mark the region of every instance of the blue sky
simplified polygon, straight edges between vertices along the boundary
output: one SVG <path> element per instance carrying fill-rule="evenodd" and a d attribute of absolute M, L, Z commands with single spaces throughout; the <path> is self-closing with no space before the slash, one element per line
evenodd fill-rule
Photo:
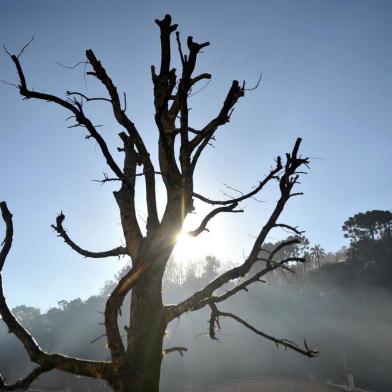
<path fill-rule="evenodd" d="M 191 33 L 198 42 L 209 40 L 211 45 L 200 58 L 198 70 L 212 73 L 214 79 L 205 90 L 193 97 L 191 119 L 197 128 L 217 112 L 232 79 L 246 80 L 251 87 L 263 73 L 261 86 L 239 102 L 229 125 L 219 130 L 214 149 L 209 150 L 200 164 L 195 189 L 212 197 L 219 196 L 224 183 L 243 190 L 250 189 L 268 170 L 276 156 L 289 150 L 298 136 L 303 137 L 302 153 L 313 158 L 310 172 L 299 187 L 306 195 L 292 201 L 285 212 L 283 222 L 301 226 L 312 243 L 321 243 L 326 250 L 333 251 L 346 244 L 340 228 L 345 219 L 358 212 L 373 209 L 391 209 L 392 184 L 390 156 L 392 141 L 392 50 L 390 46 L 392 3 L 388 1 L 239 1 L 218 0 L 213 2 L 161 1 L 20 1 L 2 0 L 0 4 L 0 38 L 9 50 L 17 52 L 35 34 L 35 39 L 21 58 L 30 87 L 60 95 L 72 88 L 93 95 L 105 93 L 95 81 L 88 78 L 86 90 L 82 67 L 70 70 L 57 66 L 56 61 L 71 65 L 83 60 L 85 49 L 92 47 L 120 89 L 127 92 L 129 112 L 155 155 L 157 135 L 153 120 L 152 85 L 150 78 L 150 65 L 159 63 L 159 35 L 154 19 L 170 12 L 184 38 Z M 42 102 L 22 101 L 15 88 L 0 84 L 2 114 L 0 118 L 0 199 L 7 201 L 15 220 L 15 242 L 4 271 L 7 296 L 12 306 L 23 303 L 48 308 L 59 300 L 92 295 L 124 264 L 124 260 L 86 260 L 75 254 L 55 236 L 50 227 L 59 211 L 66 213 L 65 227 L 81 245 L 92 250 L 106 249 L 121 244 L 121 234 L 118 213 L 112 195 L 113 185 L 101 186 L 90 180 L 100 178 L 107 169 L 94 142 L 85 140 L 81 129 L 66 129 L 66 111 Z M 266 203 L 246 203 L 246 214 L 220 217 L 211 227 L 221 233 L 225 241 L 224 256 L 236 263 L 249 248 L 252 235 L 257 233 L 276 197 L 271 188 L 260 196 Z M 113 150 L 118 145 L 117 134 L 119 130 L 104 104 L 90 105 L 89 113 L 96 123 L 105 124 L 101 129 Z M 0 55 L 0 79 L 17 83 L 15 70 L 6 53 Z M 279 238 L 285 233 L 274 233 L 270 239 Z M 214 240 L 208 245 L 214 254 Z M 145 209 L 142 204 L 139 212 L 143 216 Z"/>

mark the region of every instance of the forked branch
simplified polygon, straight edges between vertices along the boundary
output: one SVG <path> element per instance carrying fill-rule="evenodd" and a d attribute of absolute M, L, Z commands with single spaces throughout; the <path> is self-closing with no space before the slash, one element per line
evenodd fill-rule
<path fill-rule="evenodd" d="M 104 139 L 102 137 L 98 132 L 92 123 L 85 115 L 83 111 L 82 106 L 77 100 L 71 102 L 58 97 L 54 95 L 31 90 L 27 86 L 26 79 L 21 65 L 18 56 L 14 55 L 10 56 L 16 67 L 20 81 L 19 88 L 19 93 L 27 99 L 31 99 L 32 98 L 54 103 L 65 108 L 71 112 L 75 118 L 78 124 L 84 127 L 88 130 L 90 136 L 96 140 L 105 158 L 108 165 L 118 178 L 124 180 L 124 177 L 122 172 L 113 158 Z"/>
<path fill-rule="evenodd" d="M 249 278 L 243 281 L 232 288 L 228 290 L 222 295 L 214 295 L 209 298 L 205 300 L 205 304 L 200 303 L 199 306 L 204 306 L 208 303 L 217 303 L 221 302 L 242 291 L 248 291 L 248 288 L 252 283 L 259 282 L 265 283 L 265 280 L 260 279 L 269 273 L 280 268 L 287 270 L 293 273 L 293 270 L 287 266 L 288 263 L 293 262 L 304 262 L 306 259 L 299 257 L 290 257 L 279 261 L 275 261 L 271 259 L 264 259 L 260 258 L 259 260 L 262 260 L 266 262 L 266 266 Z"/>
<path fill-rule="evenodd" d="M 210 322 L 210 336 L 212 332 L 212 338 L 216 339 L 214 331 L 211 331 L 211 325 L 219 324 L 219 317 L 225 317 L 230 318 L 236 321 L 246 328 L 250 330 L 256 334 L 262 337 L 275 343 L 277 347 L 280 346 L 297 352 L 303 355 L 310 357 L 314 357 L 318 355 L 318 349 L 314 350 L 309 348 L 305 340 L 303 349 L 296 343 L 290 340 L 286 339 L 277 338 L 262 331 L 256 328 L 243 319 L 239 317 L 232 313 L 224 312 L 219 311 L 216 306 L 212 308 L 211 319 L 214 320 L 214 324 Z"/>
<path fill-rule="evenodd" d="M 96 71 L 95 75 L 108 88 L 110 98 L 90 98 L 80 93 L 68 91 L 67 96 L 73 98 L 63 99 L 53 95 L 35 91 L 28 88 L 25 76 L 18 56 L 9 54 L 16 67 L 20 82 L 18 87 L 21 95 L 28 99 L 34 98 L 59 105 L 70 111 L 72 115 L 68 118 L 74 118 L 76 122 L 75 126 L 81 126 L 87 129 L 89 133 L 87 138 L 94 138 L 98 144 L 105 158 L 108 165 L 115 174 L 114 179 L 121 180 L 124 191 L 121 195 L 121 202 L 118 203 L 122 217 L 126 216 L 128 225 L 126 234 L 127 250 L 132 257 L 136 252 L 142 236 L 137 221 L 135 212 L 129 211 L 125 212 L 122 208 L 126 206 L 132 206 L 132 199 L 122 200 L 134 194 L 134 177 L 129 174 L 129 160 L 134 161 L 137 155 L 135 166 L 140 163 L 140 157 L 143 167 L 146 184 L 147 205 L 149 214 L 148 223 L 152 226 L 158 224 L 158 219 L 156 210 L 154 170 L 148 153 L 134 125 L 125 114 L 121 107 L 116 88 L 104 69 L 91 50 L 87 52 L 90 63 Z M 102 136 L 98 133 L 97 128 L 83 112 L 83 100 L 103 100 L 111 103 L 117 121 L 125 127 L 129 134 L 128 136 L 123 133 L 129 140 L 124 142 L 127 146 L 124 151 L 125 155 L 124 173 L 119 167 L 112 156 L 106 143 Z M 84 251 L 76 246 L 73 248 L 88 257 L 105 257 L 107 253 L 97 255 L 92 252 Z M 135 142 L 139 150 L 139 154 L 134 151 Z M 121 252 L 117 249 L 113 252 L 109 250 L 109 254 Z M 75 96 L 81 98 L 76 100 Z"/>

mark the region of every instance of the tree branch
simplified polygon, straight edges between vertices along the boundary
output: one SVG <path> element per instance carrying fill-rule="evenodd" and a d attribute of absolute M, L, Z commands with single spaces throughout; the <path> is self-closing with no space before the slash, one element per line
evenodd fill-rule
<path fill-rule="evenodd" d="M 277 347 L 280 346 L 284 347 L 286 349 L 290 349 L 308 357 L 312 358 L 318 355 L 318 350 L 313 350 L 308 348 L 306 341 L 304 341 L 304 348 L 302 348 L 297 344 L 289 340 L 285 339 L 276 338 L 256 328 L 241 318 L 231 313 L 223 312 L 220 311 L 215 308 L 216 310 L 213 311 L 215 320 L 220 318 L 218 317 L 227 317 L 232 319 L 236 321 L 242 325 L 256 334 L 265 338 L 266 339 L 271 341 L 275 343 Z"/>
<path fill-rule="evenodd" d="M 198 82 L 205 79 L 208 80 L 210 80 L 212 76 L 208 73 L 203 73 L 191 79 L 191 84 L 192 86 Z"/>
<path fill-rule="evenodd" d="M 144 142 L 134 124 L 128 117 L 125 112 L 121 107 L 121 103 L 119 97 L 116 87 L 99 60 L 96 57 L 93 51 L 90 49 L 86 51 L 86 57 L 94 70 L 94 74 L 102 83 L 106 88 L 109 94 L 112 105 L 113 113 L 117 122 L 125 128 L 131 138 L 131 142 L 135 144 L 140 157 L 140 160 L 143 165 L 143 169 L 145 176 L 147 210 L 148 210 L 147 230 L 154 229 L 159 223 L 157 210 L 155 184 L 155 174 L 154 167 L 150 158 L 150 154 L 146 148 Z"/>
<path fill-rule="evenodd" d="M 170 38 L 170 34 L 176 30 L 178 26 L 177 24 L 171 25 L 171 16 L 167 14 L 163 20 L 156 19 L 155 22 L 159 27 L 161 31 L 161 57 L 160 74 L 168 74 L 170 67 L 171 53 Z"/>
<path fill-rule="evenodd" d="M 75 374 L 96 378 L 106 378 L 108 374 L 110 363 L 101 361 L 93 361 L 74 358 L 59 354 L 50 354 L 42 350 L 35 340 L 30 334 L 19 322 L 15 317 L 7 305 L 3 290 L 2 279 L 1 273 L 4 263 L 6 257 L 12 244 L 12 236 L 13 230 L 12 215 L 9 211 L 5 202 L 1 202 L 0 207 L 6 226 L 6 236 L 0 253 L 2 260 L 0 271 L 0 314 L 4 322 L 7 326 L 10 332 L 14 334 L 21 342 L 24 346 L 31 360 L 46 369 L 54 368 Z"/>
<path fill-rule="evenodd" d="M 277 176 L 283 167 L 281 163 L 281 158 L 277 157 L 276 167 L 266 176 L 264 180 L 260 182 L 258 186 L 253 190 L 239 197 L 226 200 L 216 200 L 210 199 L 200 194 L 194 192 L 192 196 L 206 203 L 214 205 L 226 205 L 234 203 L 238 203 L 245 200 L 253 197 L 263 189 L 270 180 L 278 178 Z"/>
<path fill-rule="evenodd" d="M 164 174 L 163 179 L 168 192 L 172 192 L 173 184 L 168 179 L 173 177 L 173 182 L 180 183 L 180 174 L 176 160 L 174 147 L 175 135 L 173 132 L 176 116 L 178 112 L 173 115 L 168 112 L 168 103 L 172 98 L 174 89 L 177 82 L 176 69 L 170 69 L 171 57 L 171 45 L 170 43 L 171 35 L 177 28 L 177 24 L 171 25 L 171 15 L 165 15 L 164 19 L 160 20 L 156 19 L 155 22 L 159 27 L 160 31 L 161 53 L 161 62 L 159 74 L 156 74 L 154 65 L 151 67 L 154 92 L 155 122 L 159 132 L 159 158 L 161 170 Z M 174 105 L 179 109 L 178 100 L 176 95 Z"/>
<path fill-rule="evenodd" d="M 285 247 L 292 245 L 301 243 L 300 239 L 296 238 L 290 240 L 284 241 L 280 243 L 271 251 L 267 260 L 267 265 L 279 251 Z"/>
<path fill-rule="evenodd" d="M 270 272 L 275 270 L 279 268 L 282 268 L 291 272 L 294 273 L 294 271 L 286 266 L 287 263 L 292 262 L 303 262 L 306 260 L 304 258 L 296 257 L 290 257 L 277 262 L 272 260 L 272 258 L 266 259 L 261 258 L 258 260 L 266 261 L 267 266 L 251 277 L 242 282 L 234 287 L 223 294 L 219 296 L 213 296 L 209 299 L 205 301 L 205 304 L 201 304 L 198 306 L 205 306 L 206 304 L 211 302 L 216 303 L 221 302 L 236 294 L 241 291 L 248 291 L 247 287 L 251 284 L 256 282 L 260 282 L 265 283 L 261 278 L 266 275 Z"/>
<path fill-rule="evenodd" d="M 119 135 L 123 142 L 123 150 L 125 154 L 123 170 L 124 174 L 127 179 L 127 183 L 122 183 L 120 190 L 114 192 L 115 199 L 120 210 L 120 214 L 122 227 L 127 249 L 129 255 L 134 259 L 138 253 L 143 238 L 137 218 L 136 213 L 135 198 L 136 170 L 139 160 L 139 154 L 135 151 L 131 136 L 127 136 L 125 132 L 121 132 Z"/>
<path fill-rule="evenodd" d="M 188 232 L 187 234 L 191 236 L 196 236 L 203 232 L 203 231 L 207 230 L 206 227 L 208 223 L 213 217 L 222 212 L 227 212 L 238 213 L 245 212 L 241 209 L 242 210 L 235 210 L 235 209 L 238 205 L 237 201 L 229 206 L 219 207 L 213 210 L 205 216 L 201 223 L 200 223 L 199 227 L 194 230 Z"/>
<path fill-rule="evenodd" d="M 185 352 L 189 350 L 185 347 L 177 346 L 179 347 L 172 347 L 163 349 L 164 356 L 165 355 L 166 355 L 173 352 L 179 352 L 180 356 L 183 357 Z"/>
<path fill-rule="evenodd" d="M 286 224 L 277 223 L 273 226 L 276 227 L 284 228 L 291 231 L 300 236 L 306 232 L 298 230 L 298 227 L 291 226 Z"/>
<path fill-rule="evenodd" d="M 38 379 L 40 375 L 53 369 L 49 367 L 39 366 L 32 371 L 24 378 L 19 380 L 12 384 L 5 384 L 4 380 L 3 379 L 0 374 L 0 391 L 14 391 L 22 389 L 23 390 L 27 390 L 31 383 Z"/>
<path fill-rule="evenodd" d="M 230 121 L 230 117 L 234 107 L 240 97 L 244 96 L 244 87 L 240 85 L 236 80 L 232 82 L 232 85 L 227 95 L 219 114 L 204 127 L 201 133 L 197 135 L 190 141 L 191 149 L 194 150 L 196 149 L 191 162 L 192 168 L 194 170 L 197 162 L 201 154 L 204 149 L 208 144 L 213 136 L 216 130 L 221 126 L 225 124 Z"/>
<path fill-rule="evenodd" d="M 20 51 L 17 56 L 18 59 L 23 53 L 26 48 L 31 44 L 35 37 L 36 36 L 32 36 L 32 37 L 25 45 Z"/>
<path fill-rule="evenodd" d="M 89 132 L 91 137 L 95 139 L 99 146 L 105 158 L 108 165 L 118 178 L 124 179 L 123 174 L 111 155 L 105 141 L 88 118 L 84 115 L 81 104 L 76 101 L 76 100 L 72 103 L 53 95 L 30 90 L 28 89 L 25 76 L 17 55 L 11 55 L 11 59 L 15 64 L 20 81 L 19 90 L 20 94 L 27 99 L 33 98 L 54 103 L 65 108 L 73 113 L 77 122 L 85 127 Z"/>
<path fill-rule="evenodd" d="M 180 158 L 182 173 L 187 177 L 191 176 L 192 172 L 191 159 L 192 147 L 189 141 L 189 136 L 188 132 L 189 124 L 188 116 L 189 112 L 188 103 L 188 97 L 192 87 L 199 80 L 206 79 L 210 79 L 212 75 L 204 73 L 193 79 L 191 78 L 196 66 L 197 57 L 200 51 L 205 47 L 209 46 L 210 42 L 205 42 L 200 44 L 193 41 L 193 37 L 189 36 L 187 40 L 187 44 L 189 51 L 189 55 L 184 57 L 182 68 L 182 76 L 178 87 L 177 98 L 179 105 L 180 114 L 181 132 L 180 130 L 181 139 Z M 179 36 L 177 36 L 178 42 L 179 40 Z"/>
<path fill-rule="evenodd" d="M 111 103 L 112 102 L 110 99 L 101 97 L 96 97 L 90 98 L 92 97 L 87 97 L 86 95 L 79 92 L 71 91 L 66 91 L 66 95 L 69 96 L 73 96 L 75 95 L 80 97 L 84 99 L 88 102 L 93 101 L 102 101 Z"/>
<path fill-rule="evenodd" d="M 99 252 L 93 252 L 80 248 L 76 243 L 71 240 L 66 231 L 63 227 L 63 222 L 66 216 L 61 212 L 56 219 L 56 225 L 51 225 L 52 228 L 57 232 L 59 237 L 63 238 L 64 242 L 68 245 L 75 251 L 81 255 L 85 257 L 94 258 L 103 258 L 115 256 L 120 256 L 128 254 L 126 248 L 121 246 L 107 251 Z"/>
<path fill-rule="evenodd" d="M 6 232 L 5 237 L 2 243 L 2 247 L 0 253 L 0 272 L 1 272 L 5 262 L 7 256 L 11 248 L 13 239 L 13 226 L 12 215 L 9 210 L 7 206 L 6 202 L 2 201 L 0 204 L 1 214 L 2 212 L 2 217 L 6 225 Z"/>

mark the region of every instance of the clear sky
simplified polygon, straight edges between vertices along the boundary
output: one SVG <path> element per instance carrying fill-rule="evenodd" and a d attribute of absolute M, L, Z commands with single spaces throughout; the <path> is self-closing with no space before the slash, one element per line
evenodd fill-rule
<path fill-rule="evenodd" d="M 195 189 L 212 197 L 219 197 L 224 183 L 248 191 L 267 172 L 276 156 L 289 150 L 298 136 L 303 138 L 302 154 L 312 157 L 311 170 L 298 189 L 306 194 L 290 203 L 281 222 L 301 226 L 312 243 L 321 243 L 326 250 L 333 251 L 346 244 L 340 228 L 345 219 L 358 212 L 373 209 L 391 209 L 392 190 L 391 161 L 392 131 L 392 2 L 375 0 L 243 1 L 221 0 L 209 1 L 105 1 L 101 0 L 63 1 L 49 0 L 25 1 L 1 0 L 0 5 L 0 38 L 9 50 L 18 52 L 34 34 L 35 39 L 21 58 L 30 88 L 62 95 L 67 90 L 78 90 L 92 95 L 105 93 L 95 80 L 88 79 L 86 89 L 82 67 L 70 70 L 57 66 L 56 61 L 70 65 L 83 60 L 85 49 L 92 48 L 105 66 L 120 90 L 128 93 L 128 111 L 155 155 L 157 134 L 154 124 L 150 64 L 159 64 L 159 33 L 153 20 L 170 12 L 184 38 L 191 33 L 197 42 L 212 41 L 199 60 L 199 71 L 212 73 L 213 81 L 199 94 L 193 96 L 191 118 L 197 128 L 216 113 L 233 79 L 246 80 L 251 87 L 263 73 L 261 85 L 238 103 L 230 124 L 219 130 L 214 148 L 208 151 L 199 167 Z M 90 180 L 100 178 L 107 169 L 95 143 L 84 139 L 83 129 L 67 129 L 64 120 L 68 115 L 64 110 L 42 102 L 22 101 L 15 88 L 1 83 L 0 150 L 0 200 L 6 200 L 14 215 L 15 229 L 14 247 L 4 270 L 5 289 L 11 306 L 24 303 L 46 309 L 61 299 L 84 298 L 97 292 L 125 262 L 113 259 L 93 261 L 81 258 L 58 239 L 50 227 L 59 211 L 66 213 L 65 225 L 72 237 L 84 247 L 97 250 L 118 246 L 122 240 L 117 209 L 111 192 L 115 189 L 112 185 L 102 186 Z M 215 244 L 220 241 L 217 253 L 236 262 L 248 251 L 252 235 L 256 234 L 275 200 L 274 192 L 268 188 L 261 197 L 266 203 L 246 202 L 246 213 L 219 217 L 211 227 L 217 233 L 203 239 L 211 254 Z M 119 129 L 104 104 L 90 105 L 90 113 L 113 149 L 118 145 L 117 135 Z M 16 83 L 17 77 L 11 60 L 3 52 L 0 56 L 0 79 Z M 146 209 L 141 204 L 140 213 L 142 217 Z M 282 232 L 271 238 L 281 238 Z"/>

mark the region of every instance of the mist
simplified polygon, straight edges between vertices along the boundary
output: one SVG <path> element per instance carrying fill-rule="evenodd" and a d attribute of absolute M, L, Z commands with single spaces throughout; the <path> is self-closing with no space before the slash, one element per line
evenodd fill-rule
<path fill-rule="evenodd" d="M 182 357 L 178 351 L 165 355 L 161 372 L 161 391 L 199 391 L 236 380 L 245 380 L 252 377 L 275 377 L 347 385 L 347 372 L 353 373 L 356 386 L 368 390 L 386 392 L 392 389 L 392 379 L 388 371 L 388 364 L 392 363 L 392 337 L 390 333 L 392 322 L 392 298 L 391 238 L 387 237 L 371 243 L 362 243 L 361 247 L 345 249 L 335 253 L 327 253 L 317 260 L 309 258 L 305 264 L 292 265 L 293 273 L 280 271 L 267 275 L 265 283 L 257 282 L 219 306 L 220 310 L 233 313 L 245 320 L 256 328 L 275 337 L 287 339 L 300 345 L 305 341 L 309 347 L 320 350 L 317 358 L 308 358 L 290 350 L 286 350 L 255 334 L 233 320 L 221 318 L 216 340 L 210 339 L 208 332 L 209 308 L 189 313 L 171 323 L 166 331 L 165 348 L 186 347 Z M 21 306 L 13 309 L 18 318 L 33 334 L 44 349 L 90 359 L 109 359 L 103 324 L 103 312 L 107 295 L 122 273 L 111 282 L 107 282 L 101 293 L 86 300 L 60 301 L 59 306 L 42 315 L 38 309 Z M 177 303 L 202 287 L 228 266 L 211 256 L 185 269 L 179 261 L 172 261 L 165 276 L 164 299 L 166 304 Z M 20 343 L 1 324 L 0 337 L 0 365 L 6 377 L 13 379 L 22 375 L 32 367 Z M 35 384 L 53 390 L 62 385 L 72 385 L 73 390 L 108 390 L 103 382 L 72 376 L 58 371 L 41 377 Z M 121 322 L 123 326 L 129 324 L 129 297 L 123 307 Z"/>

